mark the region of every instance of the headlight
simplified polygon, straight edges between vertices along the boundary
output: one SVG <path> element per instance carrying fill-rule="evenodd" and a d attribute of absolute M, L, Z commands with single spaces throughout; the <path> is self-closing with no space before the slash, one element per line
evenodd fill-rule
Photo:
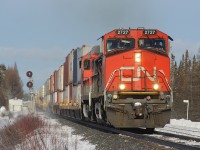
<path fill-rule="evenodd" d="M 158 90 L 159 89 L 159 85 L 157 83 L 153 85 L 153 88 L 154 90 Z"/>
<path fill-rule="evenodd" d="M 119 86 L 120 90 L 124 90 L 125 88 L 125 84 L 120 84 Z"/>
<path fill-rule="evenodd" d="M 114 100 L 118 99 L 118 95 L 117 94 L 113 94 L 113 100 Z"/>
<path fill-rule="evenodd" d="M 137 102 L 133 104 L 135 105 L 133 106 L 138 107 L 143 105 L 139 102 Z"/>
<path fill-rule="evenodd" d="M 141 53 L 135 53 L 135 62 L 139 62 L 137 63 L 141 62 Z"/>

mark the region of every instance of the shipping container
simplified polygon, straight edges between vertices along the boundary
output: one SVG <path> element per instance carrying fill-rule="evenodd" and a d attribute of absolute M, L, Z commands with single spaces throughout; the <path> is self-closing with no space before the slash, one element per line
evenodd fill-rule
<path fill-rule="evenodd" d="M 77 85 L 78 83 L 78 79 L 77 74 L 78 68 L 77 57 L 78 59 L 77 54 L 77 53 L 79 49 L 80 48 L 78 48 L 74 50 L 74 54 L 73 65 L 73 85 Z"/>
<path fill-rule="evenodd" d="M 73 64 L 74 54 L 74 50 L 73 48 L 69 55 L 69 59 L 68 57 L 69 61 L 68 59 L 69 63 L 68 74 L 68 84 L 74 83 L 73 82 Z"/>
<path fill-rule="evenodd" d="M 82 46 L 80 52 L 81 50 L 80 54 L 81 52 L 81 57 L 85 55 L 90 52 L 92 47 L 90 46 L 84 45 Z"/>
<path fill-rule="evenodd" d="M 53 95 L 53 103 L 57 103 L 58 102 L 57 97 L 57 92 L 54 92 Z"/>
<path fill-rule="evenodd" d="M 51 96 L 49 95 L 47 95 L 47 103 L 49 104 L 51 100 L 50 101 Z"/>
<path fill-rule="evenodd" d="M 65 103 L 69 103 L 69 86 L 66 86 L 63 94 L 63 100 Z"/>
<path fill-rule="evenodd" d="M 50 78 L 50 93 L 53 94 L 55 90 L 54 89 L 54 75 L 51 75 Z"/>
<path fill-rule="evenodd" d="M 68 92 L 69 96 L 69 101 L 70 103 L 73 102 L 73 83 L 72 83 L 70 84 L 69 85 L 69 94 Z"/>
<path fill-rule="evenodd" d="M 58 71 L 57 76 L 57 86 L 59 91 L 63 91 L 64 88 L 63 87 L 64 84 L 63 83 L 64 70 L 64 66 L 62 65 L 61 65 Z"/>
<path fill-rule="evenodd" d="M 73 90 L 72 90 L 73 92 L 72 95 L 73 93 L 72 98 L 72 103 L 76 103 L 77 97 L 77 86 L 73 86 Z"/>
<path fill-rule="evenodd" d="M 45 96 L 50 94 L 50 78 L 48 78 L 45 83 L 44 86 L 44 94 Z"/>
<path fill-rule="evenodd" d="M 59 91 L 57 91 L 57 103 L 60 103 L 61 92 Z"/>
<path fill-rule="evenodd" d="M 64 67 L 64 78 L 63 87 L 65 88 L 68 84 L 69 72 L 68 74 L 69 66 L 69 55 L 65 58 Z"/>
<path fill-rule="evenodd" d="M 63 102 L 63 97 L 64 91 L 60 91 L 59 93 L 60 93 L 59 97 L 58 101 L 59 99 L 59 103 L 63 103 L 64 101 Z"/>
<path fill-rule="evenodd" d="M 79 84 L 77 85 L 76 96 L 77 94 L 76 98 L 76 102 L 80 104 L 78 105 L 81 106 L 81 84 Z"/>
<path fill-rule="evenodd" d="M 53 100 L 53 94 L 50 94 L 50 103 L 52 106 Z"/>
<path fill-rule="evenodd" d="M 57 79 L 58 73 L 58 71 L 54 71 L 54 92 L 57 92 L 58 90 L 58 85 L 57 87 L 58 83 L 58 79 L 57 81 L 58 77 Z"/>

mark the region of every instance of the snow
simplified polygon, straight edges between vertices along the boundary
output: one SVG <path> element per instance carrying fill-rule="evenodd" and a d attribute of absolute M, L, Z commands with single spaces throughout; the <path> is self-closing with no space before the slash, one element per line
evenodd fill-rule
<path fill-rule="evenodd" d="M 43 119 L 47 120 L 50 124 L 56 127 L 56 130 L 54 127 L 53 129 L 56 135 L 61 136 L 56 138 L 58 139 L 56 140 L 65 142 L 69 143 L 66 145 L 68 146 L 67 149 L 72 150 L 76 149 L 81 150 L 95 150 L 95 147 L 97 146 L 90 144 L 92 143 L 88 143 L 90 142 L 86 140 L 82 141 L 83 137 L 79 135 L 74 135 L 73 133 L 74 129 L 71 127 L 65 125 L 63 126 L 59 123 L 57 119 L 53 119 L 49 118 L 42 113 L 39 113 L 39 115 L 43 117 Z"/>
<path fill-rule="evenodd" d="M 52 149 L 65 149 L 66 148 L 70 150 L 78 149 L 81 150 L 95 150 L 95 148 L 96 146 L 92 144 L 85 140 L 81 140 L 84 138 L 82 136 L 73 134 L 74 129 L 73 128 L 66 125 L 61 125 L 58 120 L 50 118 L 46 116 L 41 112 L 36 114 L 42 118 L 42 119 L 50 125 L 50 126 L 47 130 L 45 129 L 37 130 L 33 132 L 39 132 L 43 131 L 45 132 L 44 136 L 42 136 L 47 143 L 47 147 L 46 148 L 50 150 Z M 3 117 L 0 117 L 0 129 L 9 124 L 12 123 L 13 119 L 9 119 L 8 115 Z M 24 141 L 21 145 L 16 145 L 15 148 L 16 150 L 20 150 L 22 145 L 27 148 L 31 147 L 29 146 L 31 145 L 26 145 L 27 141 L 34 141 L 38 138 L 38 139 L 41 138 L 41 137 L 37 138 L 33 137 L 30 138 L 32 139 L 28 139 Z M 22 112 L 12 112 L 14 117 L 15 118 L 16 118 L 21 115 L 25 115 L 25 113 L 22 114 Z M 54 146 L 51 146 L 53 140 L 55 142 Z M 56 144 L 59 146 L 56 148 L 55 147 Z M 48 135 L 48 133 L 51 133 L 51 135 Z"/>
<path fill-rule="evenodd" d="M 200 122 L 192 122 L 191 120 L 179 119 L 180 120 L 175 119 L 171 119 L 170 122 L 171 123 L 164 126 L 166 127 L 162 128 L 157 128 L 156 131 L 167 133 L 175 134 L 179 135 L 183 135 L 184 136 L 196 138 L 200 139 Z M 161 135 L 157 135 L 157 138 L 162 138 L 171 141 L 179 143 L 183 143 L 187 145 L 195 146 L 199 146 L 200 148 L 200 142 L 197 142 L 193 140 L 183 140 L 176 138 L 171 137 L 170 139 L 169 137 L 165 138 L 165 137 Z M 154 134 L 153 136 L 155 136 Z"/>
<path fill-rule="evenodd" d="M 164 128 L 159 128 L 155 130 L 157 131 L 171 133 L 175 133 L 181 135 L 189 136 L 191 137 L 200 138 L 200 122 L 192 122 L 191 120 L 179 119 L 180 120 L 175 119 L 171 119 L 170 122 L 170 124 L 166 124 Z"/>
<path fill-rule="evenodd" d="M 51 124 L 53 128 L 50 128 L 51 132 L 54 134 L 56 139 L 65 143 L 67 142 L 67 148 L 70 150 L 76 149 L 83 150 L 94 150 L 96 146 L 92 144 L 85 140 L 81 140 L 84 138 L 82 136 L 73 134 L 75 129 L 66 125 L 64 125 L 60 124 L 58 120 L 50 118 L 46 116 L 41 112 L 39 112 L 38 115 L 50 124 Z M 200 122 L 193 122 L 190 120 L 181 119 L 179 120 L 175 119 L 171 119 L 169 124 L 168 124 L 163 128 L 156 128 L 156 131 L 171 133 L 175 134 L 174 133 L 187 136 L 195 137 L 200 139 Z M 12 119 L 9 118 L 9 116 L 1 115 L 0 118 L 0 129 L 12 122 Z M 173 138 L 168 139 L 174 141 L 179 142 L 183 142 L 189 145 L 200 145 L 200 142 L 192 141 L 182 141 L 179 139 Z M 16 117 L 20 115 L 24 115 L 24 112 L 12 112 L 15 119 Z M 52 140 L 49 136 L 46 136 L 47 140 L 51 145 Z M 6 111 L 3 107 L 1 110 L 0 108 L 0 113 L 4 113 Z M 18 150 L 19 148 L 18 149 L 16 145 L 16 149 Z M 47 148 L 50 149 L 52 148 Z"/>
<path fill-rule="evenodd" d="M 196 129 L 200 129 L 200 122 L 192 122 L 191 120 L 179 119 L 181 120 L 171 119 L 170 122 L 171 125 L 179 126 L 184 127 L 192 128 Z"/>

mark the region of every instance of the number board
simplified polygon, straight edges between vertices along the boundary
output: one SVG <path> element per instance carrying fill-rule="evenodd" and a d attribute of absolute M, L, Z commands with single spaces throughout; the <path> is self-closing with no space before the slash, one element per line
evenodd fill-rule
<path fill-rule="evenodd" d="M 148 35 L 154 35 L 158 32 L 155 30 L 145 30 L 144 29 L 143 34 Z"/>
<path fill-rule="evenodd" d="M 116 34 L 121 35 L 128 35 L 130 32 L 130 30 L 126 29 L 118 29 L 117 31 L 116 29 Z"/>

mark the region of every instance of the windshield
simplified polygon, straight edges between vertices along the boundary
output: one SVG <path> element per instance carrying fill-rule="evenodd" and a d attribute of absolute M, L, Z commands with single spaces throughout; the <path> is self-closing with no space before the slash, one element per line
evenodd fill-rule
<path fill-rule="evenodd" d="M 139 48 L 142 49 L 155 49 L 163 51 L 166 51 L 165 42 L 165 40 L 163 39 L 157 38 L 159 39 L 151 38 L 146 38 L 142 39 L 139 39 L 139 43 L 137 44 L 139 44 Z"/>
<path fill-rule="evenodd" d="M 108 52 L 116 49 L 124 50 L 128 50 L 134 48 L 135 42 L 135 40 L 133 39 L 108 39 L 107 42 L 107 50 Z"/>

